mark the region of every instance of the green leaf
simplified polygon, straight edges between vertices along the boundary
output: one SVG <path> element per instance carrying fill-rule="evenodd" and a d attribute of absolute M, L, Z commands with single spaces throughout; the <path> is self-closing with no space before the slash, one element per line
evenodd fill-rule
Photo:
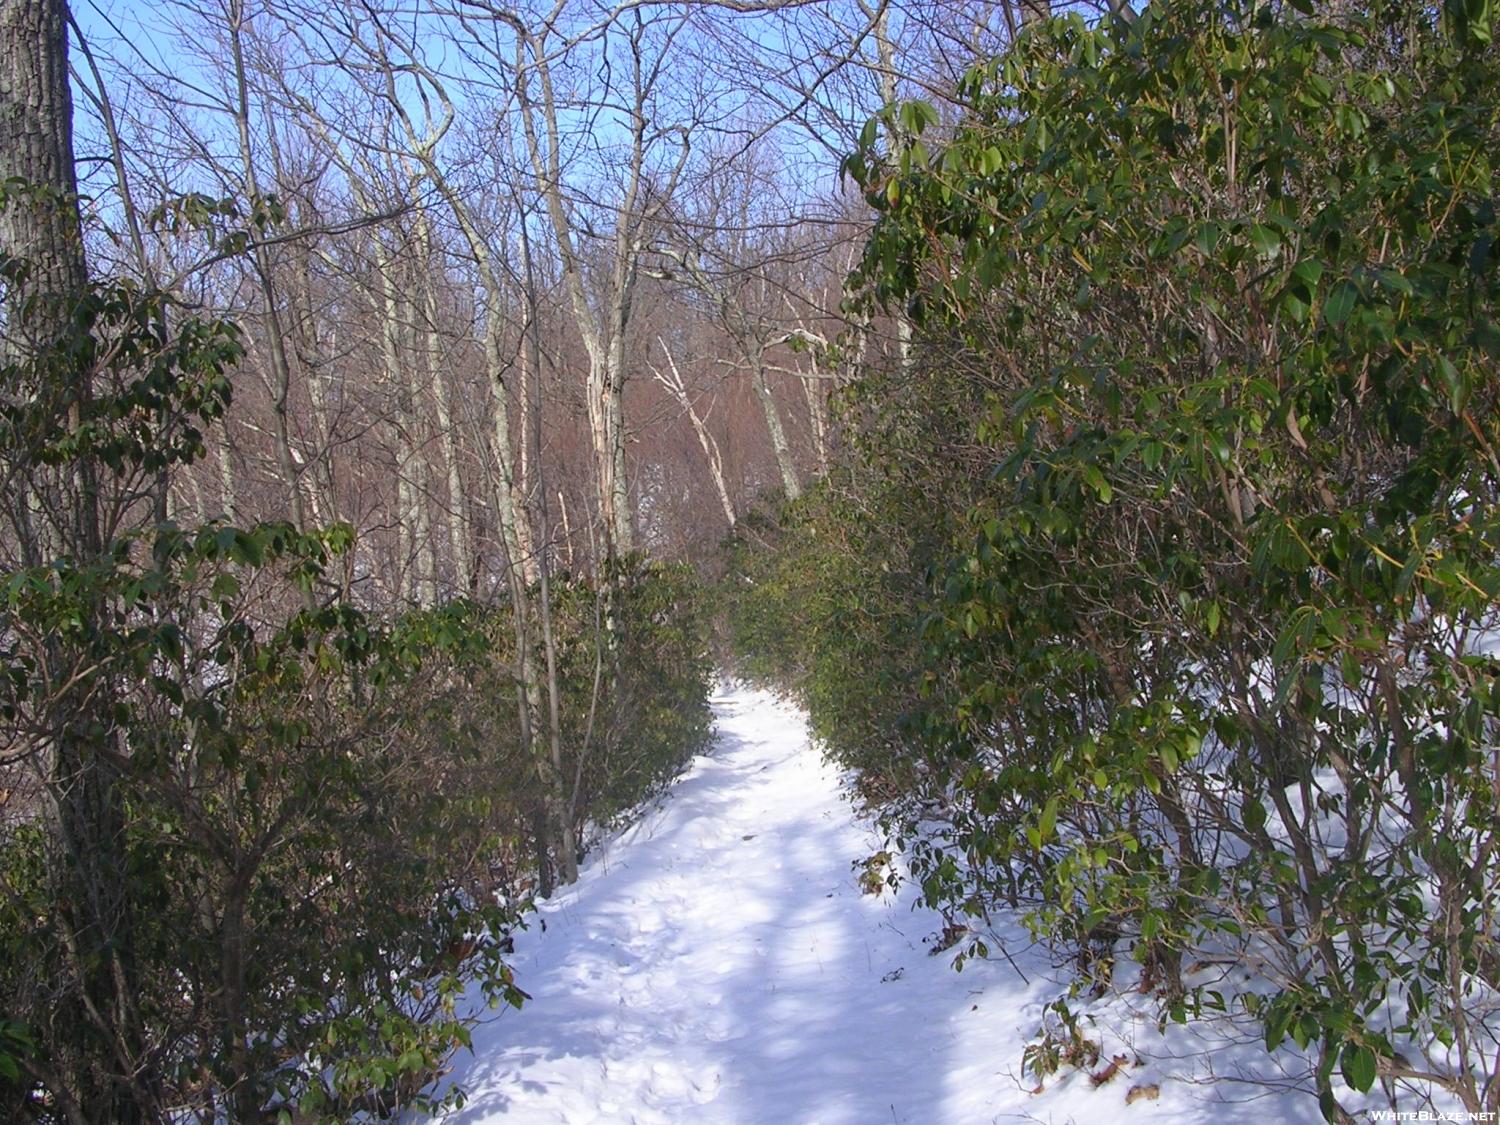
<path fill-rule="evenodd" d="M 1245 800 L 1242 815 L 1246 828 L 1253 832 L 1258 832 L 1263 828 L 1267 820 L 1267 813 L 1261 800 L 1257 797 L 1250 797 Z"/>
<path fill-rule="evenodd" d="M 1038 822 L 1037 829 L 1037 835 L 1040 842 L 1044 843 L 1051 838 L 1055 830 L 1059 801 L 1055 794 L 1047 800 Z"/>
<path fill-rule="evenodd" d="M 1471 383 L 1455 366 L 1447 356 L 1440 355 L 1437 360 L 1438 372 L 1447 394 L 1450 409 L 1457 415 L 1465 409 L 1471 391 Z"/>
<path fill-rule="evenodd" d="M 1297 262 L 1291 272 L 1292 277 L 1304 287 L 1304 295 L 1309 297 L 1315 291 L 1324 271 L 1323 265 L 1318 261 L 1311 259 L 1304 259 Z"/>
<path fill-rule="evenodd" d="M 1383 269 L 1376 272 L 1376 277 L 1382 287 L 1405 296 L 1413 296 L 1414 288 L 1410 280 L 1400 271 L 1392 269 Z"/>
<path fill-rule="evenodd" d="M 920 135 L 928 126 L 937 122 L 938 114 L 934 107 L 926 101 L 916 100 L 902 104 L 898 115 L 900 124 L 905 131 L 913 136 Z"/>
<path fill-rule="evenodd" d="M 1366 1046 L 1347 1042 L 1341 1053 L 1341 1072 L 1346 1083 L 1353 1089 L 1362 1093 L 1367 1092 L 1372 1088 L 1377 1076 L 1377 1058 L 1373 1050 Z"/>
<path fill-rule="evenodd" d="M 1295 1014 L 1285 1002 L 1274 1002 L 1267 1013 L 1265 1024 L 1265 1045 L 1268 1052 L 1276 1050 L 1285 1038 L 1290 1024 Z"/>
<path fill-rule="evenodd" d="M 1346 322 L 1359 297 L 1359 290 L 1352 281 L 1344 280 L 1333 288 L 1323 306 L 1324 321 L 1331 327 L 1338 328 Z"/>
<path fill-rule="evenodd" d="M 1471 272 L 1481 276 L 1485 273 L 1493 243 L 1491 235 L 1485 234 L 1477 238 L 1470 250 L 1468 261 L 1468 267 Z"/>
<path fill-rule="evenodd" d="M 1280 233 L 1268 226 L 1260 223 L 1251 223 L 1249 230 L 1251 243 L 1259 257 L 1267 259 L 1275 257 L 1279 253 L 1282 241 Z"/>
<path fill-rule="evenodd" d="M 1094 491 L 1102 503 L 1109 503 L 1113 495 L 1112 488 L 1097 466 L 1093 464 L 1086 464 L 1083 469 L 1083 473 L 1085 480 Z"/>
<path fill-rule="evenodd" d="M 1317 1023 L 1308 1014 L 1304 1014 L 1300 1017 L 1292 1021 L 1288 1030 L 1295 1044 L 1304 1051 L 1317 1035 L 1319 1029 Z"/>

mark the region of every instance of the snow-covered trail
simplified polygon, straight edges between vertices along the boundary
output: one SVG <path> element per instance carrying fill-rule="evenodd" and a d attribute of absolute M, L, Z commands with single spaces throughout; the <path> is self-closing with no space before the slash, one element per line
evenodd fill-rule
<path fill-rule="evenodd" d="M 810 747 L 801 713 L 764 694 L 734 689 L 714 699 L 719 732 L 712 755 L 698 759 L 661 805 L 593 858 L 577 883 L 547 902 L 518 941 L 512 967 L 533 1001 L 475 1028 L 473 1055 L 460 1054 L 454 1078 L 467 1090 L 468 1103 L 447 1122 L 622 1123 L 960 1123 L 1018 1119 L 1086 1121 L 1121 1113 L 1145 1121 L 1171 1106 L 1174 1116 L 1221 1120 L 1226 1107 L 1137 1093 L 1126 1110 L 1127 1089 L 1153 1081 L 1130 1073 L 1096 1090 L 1086 1073 L 1054 1080 L 1040 1097 L 1021 1076 L 1021 1050 L 1039 1029 L 1043 1006 L 1061 991 L 1038 951 L 1028 952 L 1018 930 L 1007 944 L 1029 976 L 1029 984 L 1001 958 L 952 972 L 949 956 L 928 955 L 942 918 L 910 907 L 910 891 L 881 899 L 861 893 L 852 864 L 880 846 L 840 794 L 838 775 Z"/>

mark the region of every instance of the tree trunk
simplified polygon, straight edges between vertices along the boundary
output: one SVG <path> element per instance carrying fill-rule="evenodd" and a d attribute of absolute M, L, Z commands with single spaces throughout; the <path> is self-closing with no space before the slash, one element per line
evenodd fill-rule
<path fill-rule="evenodd" d="M 751 356 L 752 370 L 752 387 L 764 413 L 782 483 L 788 500 L 797 500 L 801 494 L 801 483 L 778 410 L 766 379 L 764 359 L 757 349 Z"/>
<path fill-rule="evenodd" d="M 288 519 L 300 531 L 307 530 L 308 522 L 301 484 L 301 468 L 291 443 L 290 420 L 290 399 L 292 376 L 278 301 L 273 282 L 270 254 L 262 242 L 256 241 L 253 256 L 258 285 L 263 301 L 266 320 L 266 345 L 271 363 L 275 444 L 277 464 L 288 492 Z M 231 0 L 227 13 L 236 97 L 234 111 L 244 187 L 253 207 L 261 197 L 250 133 L 248 84 L 243 49 L 243 34 L 247 19 L 242 0 Z M 310 593 L 303 597 L 310 607 L 314 602 Z"/>
<path fill-rule="evenodd" d="M 541 431 L 541 357 L 537 289 L 529 238 L 523 221 L 520 232 L 526 303 L 523 349 L 522 408 L 530 420 L 525 429 L 533 446 L 530 451 L 534 474 L 539 548 L 537 552 L 538 598 L 542 648 L 545 661 L 548 740 L 546 754 L 542 752 L 538 730 L 541 723 L 539 691 L 534 698 L 533 736 L 539 740 L 533 749 L 547 794 L 547 804 L 557 854 L 558 876 L 563 885 L 575 882 L 578 874 L 578 848 L 572 813 L 574 802 L 566 791 L 562 746 L 558 657 L 551 610 L 550 523 L 548 511 L 546 478 L 542 462 Z"/>
<path fill-rule="evenodd" d="M 420 461 L 414 434 L 417 421 L 413 404 L 417 391 L 411 372 L 403 365 L 404 339 L 402 324 L 403 310 L 390 253 L 380 235 L 375 236 L 375 269 L 379 304 L 378 309 L 383 376 L 386 389 L 398 402 L 391 431 L 396 450 L 396 555 L 393 588 L 401 599 L 429 605 L 434 599 L 430 584 L 430 530 L 415 474 L 420 473 Z"/>
<path fill-rule="evenodd" d="M 230 438 L 228 418 L 223 419 L 218 447 L 216 451 L 215 463 L 218 470 L 220 499 L 220 514 L 233 525 L 239 521 L 239 514 L 235 478 L 232 458 L 233 450 Z"/>
<path fill-rule="evenodd" d="M 70 988 L 62 997 L 53 1027 L 63 1028 L 66 1041 L 47 1043 L 66 1089 L 57 1095 L 91 1121 L 136 1122 L 155 1115 L 149 1084 L 141 1075 L 144 1039 L 136 1009 L 122 809 L 113 751 L 107 686 L 82 671 L 91 658 L 53 637 L 40 657 L 51 693 L 43 705 L 53 734 L 40 763 L 47 793 L 56 917 Z M 32 188 L 0 208 L 0 250 L 30 263 L 30 277 L 11 292 L 0 361 L 18 363 L 19 384 L 4 390 L 38 408 L 48 430 L 78 428 L 93 392 L 91 371 L 68 363 L 73 303 L 82 296 L 88 281 L 76 195 L 64 0 L 0 0 L 0 183 L 17 177 Z M 6 497 L 18 535 L 21 561 L 32 566 L 59 555 L 86 567 L 102 554 L 98 487 L 94 464 L 83 458 L 58 468 L 29 465 L 32 483 Z"/>
<path fill-rule="evenodd" d="M 453 189 L 432 159 L 430 149 L 421 156 L 426 175 L 447 202 L 476 261 L 485 296 L 484 352 L 486 363 L 486 383 L 490 393 L 494 419 L 494 455 L 493 474 L 497 503 L 497 519 L 508 566 L 517 568 L 524 586 L 535 581 L 535 556 L 532 531 L 526 515 L 511 432 L 510 412 L 504 376 L 508 367 L 505 351 L 504 330 L 505 304 L 501 278 L 489 246 L 478 227 L 465 200 Z"/>
<path fill-rule="evenodd" d="M 68 82 L 65 29 L 66 5 L 62 0 L 0 0 L 0 182 L 16 176 L 54 196 L 30 201 L 19 198 L 0 210 L 0 242 L 6 253 L 26 260 L 32 269 L 27 290 L 45 299 L 26 311 L 20 307 L 24 294 L 16 293 L 8 325 L 11 347 L 45 348 L 68 332 L 68 309 L 57 301 L 80 293 L 87 280 L 76 202 L 76 184 L 71 145 L 72 106 Z"/>
<path fill-rule="evenodd" d="M 313 308 L 312 246 L 304 240 L 289 247 L 291 258 L 285 291 L 287 339 L 307 388 L 312 412 L 304 432 L 310 434 L 305 447 L 309 455 L 307 486 L 313 519 L 320 524 L 339 519 L 337 483 L 333 463 L 333 418 L 329 407 L 326 381 L 319 368 L 316 323 Z M 273 191 L 286 202 L 299 190 L 286 168 L 275 113 L 265 113 L 265 141 L 274 176 Z M 271 296 L 268 279 L 267 298 Z M 251 168 L 246 155 L 246 168 Z"/>
<path fill-rule="evenodd" d="M 822 373 L 814 360 L 812 375 L 802 376 L 802 387 L 808 410 L 816 469 L 819 476 L 826 476 L 829 468 L 827 429 L 827 400 Z"/>
<path fill-rule="evenodd" d="M 440 271 L 430 224 L 425 212 L 417 213 L 417 234 L 423 262 L 425 302 L 424 330 L 426 334 L 428 370 L 432 383 L 438 426 L 443 446 L 448 496 L 448 536 L 454 571 L 454 585 L 459 595 L 472 596 L 474 592 L 474 568 L 466 533 L 468 507 L 462 470 L 461 452 L 454 423 L 451 398 L 444 369 L 439 318 L 438 282 Z"/>

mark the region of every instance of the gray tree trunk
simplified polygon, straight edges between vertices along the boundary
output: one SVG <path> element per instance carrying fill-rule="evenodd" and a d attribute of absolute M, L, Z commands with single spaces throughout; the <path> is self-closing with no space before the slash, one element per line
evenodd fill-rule
<path fill-rule="evenodd" d="M 71 150 L 72 105 L 68 83 L 65 22 L 67 5 L 60 0 L 0 0 L 0 181 L 18 177 L 37 188 L 55 193 L 52 202 L 15 200 L 0 212 L 0 241 L 7 253 L 27 260 L 31 268 L 28 290 L 37 295 L 63 297 L 80 292 L 87 280 L 75 195 L 77 190 Z M 45 301 L 20 315 L 19 301 L 9 320 L 10 343 L 42 348 L 67 332 L 69 314 L 63 305 Z"/>
<path fill-rule="evenodd" d="M 51 875 L 55 888 L 55 922 L 67 986 L 43 1035 L 62 1089 L 54 1094 L 70 1113 L 90 1121 L 132 1123 L 159 1116 L 148 1079 L 142 1077 L 143 1037 L 137 1012 L 118 771 L 111 758 L 108 686 L 82 670 L 89 657 L 53 638 L 40 655 L 46 696 L 40 701 L 50 736 L 38 760 L 48 800 Z M 17 177 L 28 185 L 0 209 L 0 252 L 29 262 L 27 282 L 11 291 L 0 358 L 20 372 L 3 392 L 38 409 L 40 428 L 50 436 L 79 427 L 91 399 L 91 371 L 68 363 L 59 348 L 73 331 L 72 308 L 88 281 L 76 194 L 64 0 L 0 0 L 0 183 Z M 60 555 L 88 564 L 102 553 L 97 477 L 89 460 L 46 469 L 10 441 L 33 483 L 6 496 L 21 563 L 35 565 Z"/>
<path fill-rule="evenodd" d="M 751 357 L 752 367 L 752 387 L 764 413 L 784 491 L 789 500 L 797 500 L 801 495 L 802 490 L 800 478 L 790 448 L 777 406 L 766 379 L 765 362 L 759 349 L 760 345 L 756 343 Z"/>

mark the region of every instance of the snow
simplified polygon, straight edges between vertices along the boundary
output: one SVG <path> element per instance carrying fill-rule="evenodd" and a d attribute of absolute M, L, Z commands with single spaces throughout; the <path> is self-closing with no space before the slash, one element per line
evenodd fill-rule
<path fill-rule="evenodd" d="M 882 848 L 880 836 L 852 812 L 838 773 L 810 747 L 803 715 L 767 694 L 734 687 L 716 696 L 717 741 L 650 813 L 594 855 L 576 883 L 541 905 L 511 959 L 519 985 L 534 997 L 520 1012 L 488 1013 L 449 1079 L 464 1087 L 468 1102 L 447 1123 L 567 1123 L 922 1123 L 1269 1120 L 1318 1122 L 1316 1100 L 1303 1093 L 1235 1080 L 1268 1069 L 1263 1046 L 1174 1026 L 1161 1036 L 1149 998 L 1131 994 L 1069 1003 L 1104 1051 L 1093 1071 L 1065 1068 L 1043 1084 L 1022 1070 L 1022 1052 L 1041 1030 L 1045 1007 L 1065 993 L 1065 977 L 1015 922 L 984 933 L 992 955 L 952 970 L 953 951 L 931 955 L 944 918 L 914 905 L 914 888 L 877 897 L 861 892 L 856 864 Z M 1124 1062 L 1097 1087 L 1095 1081 L 1118 1055 Z"/>

